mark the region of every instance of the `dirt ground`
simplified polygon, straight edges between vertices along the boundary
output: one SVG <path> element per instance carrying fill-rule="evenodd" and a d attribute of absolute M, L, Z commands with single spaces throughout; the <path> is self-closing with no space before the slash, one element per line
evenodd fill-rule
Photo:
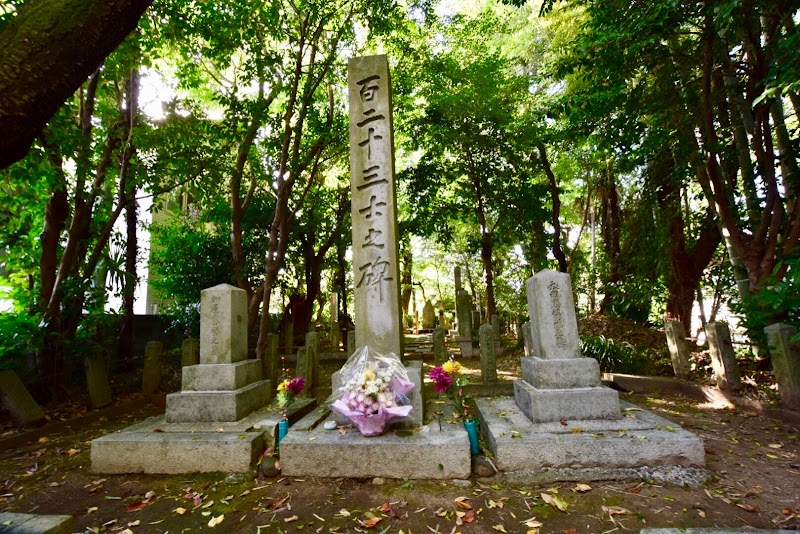
<path fill-rule="evenodd" d="M 307 479 L 219 474 L 163 476 L 143 475 L 93 475 L 90 469 L 90 440 L 160 412 L 158 407 L 143 402 L 135 410 L 71 424 L 69 420 L 39 428 L 33 441 L 6 449 L 0 439 L 0 511 L 74 515 L 78 532 L 171 533 L 206 531 L 219 532 L 426 533 L 530 532 L 575 534 L 637 531 L 645 527 L 748 527 L 800 530 L 800 463 L 797 426 L 746 410 L 723 409 L 679 396 L 622 394 L 622 398 L 659 414 L 704 438 L 710 479 L 701 487 L 661 485 L 642 480 L 532 485 L 507 483 L 498 477 L 461 481 L 437 482 L 414 480 Z M 514 379 L 520 371 L 516 352 L 498 359 L 502 379 Z M 336 364 L 326 364 L 323 377 L 334 371 Z M 3 438 L 16 437 L 9 430 Z"/>

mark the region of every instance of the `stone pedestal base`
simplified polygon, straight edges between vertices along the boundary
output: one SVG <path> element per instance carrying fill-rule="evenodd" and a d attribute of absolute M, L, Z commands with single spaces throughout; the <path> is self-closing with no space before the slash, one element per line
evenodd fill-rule
<path fill-rule="evenodd" d="M 182 369 L 182 391 L 234 391 L 261 380 L 261 362 L 257 360 L 247 360 L 231 364 L 202 364 L 187 366 Z"/>
<path fill-rule="evenodd" d="M 510 397 L 476 399 L 482 434 L 494 456 L 496 467 L 509 478 L 546 482 L 561 480 L 577 480 L 629 478 L 653 469 L 671 470 L 675 468 L 693 470 L 693 477 L 705 467 L 705 453 L 702 440 L 673 423 L 625 402 L 620 403 L 625 416 L 616 420 L 567 420 L 566 427 L 558 421 L 546 423 L 532 423 Z"/>
<path fill-rule="evenodd" d="M 473 350 L 473 343 L 471 338 L 467 338 L 459 337 L 458 340 L 461 356 L 465 358 L 470 358 L 479 356 L 479 353 L 475 354 L 477 353 Z"/>
<path fill-rule="evenodd" d="M 394 430 L 377 437 L 363 437 L 356 428 L 347 428 L 344 432 L 323 429 L 323 422 L 332 418 L 327 407 L 322 406 L 292 426 L 280 445 L 282 474 L 289 477 L 304 476 L 366 478 L 379 477 L 399 479 L 405 477 L 413 479 L 467 479 L 471 473 L 471 460 L 468 435 L 461 424 L 432 424 L 417 430 Z"/>
<path fill-rule="evenodd" d="M 534 387 L 542 389 L 557 388 L 581 388 L 596 387 L 601 386 L 599 362 L 593 358 L 584 357 L 565 359 L 555 359 L 547 360 L 534 357 L 525 357 L 521 359 L 522 366 L 523 380 Z"/>
<path fill-rule="evenodd" d="M 271 381 L 262 380 L 232 391 L 183 391 L 166 396 L 166 421 L 171 423 L 192 422 L 233 422 L 241 419 L 257 409 L 263 406 L 270 400 L 272 392 Z M 260 362 L 253 360 L 256 364 Z"/>
<path fill-rule="evenodd" d="M 621 415 L 618 395 L 617 391 L 604 387 L 593 387 L 558 389 L 539 389 L 522 380 L 516 380 L 514 384 L 514 396 L 517 405 L 524 414 L 534 423 L 558 422 L 563 419 L 568 421 L 577 420 L 618 419 Z"/>

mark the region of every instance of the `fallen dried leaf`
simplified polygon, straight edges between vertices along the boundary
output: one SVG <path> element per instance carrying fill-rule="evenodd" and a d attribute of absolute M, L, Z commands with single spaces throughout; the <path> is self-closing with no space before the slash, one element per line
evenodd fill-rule
<path fill-rule="evenodd" d="M 208 526 L 212 528 L 216 526 L 221 523 L 224 519 L 224 514 L 221 515 L 216 517 L 211 517 L 213 518 L 209 520 L 208 525 Z"/>
<path fill-rule="evenodd" d="M 148 501 L 137 501 L 137 502 L 129 504 L 127 507 L 127 511 L 130 512 L 136 511 L 140 510 L 144 508 L 148 505 Z"/>
<path fill-rule="evenodd" d="M 184 515 L 187 510 L 187 509 L 180 507 L 177 508 L 173 511 L 180 515 Z"/>
<path fill-rule="evenodd" d="M 499 525 L 494 525 L 492 528 L 497 531 L 504 533 L 508 533 L 502 524 L 497 524 Z"/>
<path fill-rule="evenodd" d="M 748 512 L 753 513 L 758 513 L 758 508 L 745 503 L 736 503 L 736 506 Z"/>
<path fill-rule="evenodd" d="M 568 503 L 559 497 L 545 493 L 540 493 L 541 497 L 544 502 L 559 510 L 559 511 L 566 512 L 568 507 Z"/>
<path fill-rule="evenodd" d="M 285 518 L 284 517 L 284 522 L 287 523 L 293 522 L 299 520 L 299 516 L 295 515 L 293 515 L 293 516 Z"/>
<path fill-rule="evenodd" d="M 581 483 L 579 483 L 571 490 L 574 492 L 581 492 L 581 493 L 590 491 L 592 489 L 589 485 Z"/>

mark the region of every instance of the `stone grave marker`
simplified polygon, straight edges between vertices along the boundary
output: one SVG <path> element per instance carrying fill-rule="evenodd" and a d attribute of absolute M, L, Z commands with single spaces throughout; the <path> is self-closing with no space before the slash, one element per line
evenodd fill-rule
<path fill-rule="evenodd" d="M 287 354 L 294 354 L 294 325 L 292 321 L 287 321 L 284 328 L 284 341 L 286 349 Z"/>
<path fill-rule="evenodd" d="M 85 370 L 88 390 L 92 407 L 96 409 L 109 405 L 112 401 L 112 394 L 108 378 L 108 371 L 105 358 L 101 355 L 97 355 L 84 358 Z"/>
<path fill-rule="evenodd" d="M 199 339 L 195 338 L 190 338 L 182 340 L 181 355 L 181 361 L 182 367 L 190 365 L 196 365 L 200 363 L 199 358 Z"/>
<path fill-rule="evenodd" d="M 279 347 L 279 336 L 276 334 L 267 334 L 264 356 L 264 360 L 262 363 L 262 378 L 266 380 L 270 380 L 273 384 L 277 384 L 281 370 Z"/>
<path fill-rule="evenodd" d="M 428 330 L 433 329 L 435 321 L 435 311 L 433 305 L 429 299 L 425 304 L 423 308 L 423 329 Z"/>
<path fill-rule="evenodd" d="M 315 390 L 319 385 L 320 362 L 319 353 L 319 335 L 314 331 L 307 333 L 305 339 L 306 344 L 307 358 L 309 362 L 309 376 L 306 376 L 307 384 L 307 388 L 311 391 Z"/>
<path fill-rule="evenodd" d="M 348 330 L 347 335 L 347 351 L 348 357 L 352 355 L 355 351 L 357 347 L 355 341 L 355 330 Z"/>
<path fill-rule="evenodd" d="M 476 309 L 471 310 L 472 332 L 478 332 L 479 328 L 481 324 L 481 312 Z"/>
<path fill-rule="evenodd" d="M 561 420 L 616 419 L 621 417 L 618 394 L 615 390 L 601 386 L 599 364 L 595 359 L 581 356 L 576 316 L 569 274 L 545 270 L 537 273 L 526 281 L 529 314 L 531 318 L 533 357 L 522 358 L 523 379 L 514 382 L 515 402 L 534 424 Z"/>
<path fill-rule="evenodd" d="M 471 302 L 470 296 L 466 290 L 462 289 L 458 292 L 457 298 L 458 328 L 458 340 L 462 356 L 468 358 L 473 357 L 472 334 L 472 325 Z"/>
<path fill-rule="evenodd" d="M 270 381 L 262 380 L 262 361 L 247 359 L 247 299 L 245 291 L 227 284 L 221 284 L 201 292 L 201 321 L 200 364 L 184 367 L 182 371 L 182 392 L 167 395 L 165 420 L 169 423 L 196 422 L 236 422 L 267 403 L 271 395 Z"/>
<path fill-rule="evenodd" d="M 797 332 L 796 328 L 787 324 L 777 323 L 765 328 L 774 372 L 778 385 L 780 398 L 782 406 L 788 409 L 800 411 L 800 351 L 798 351 L 797 343 L 793 343 L 791 339 Z"/>
<path fill-rule="evenodd" d="M 307 346 L 298 347 L 297 354 L 295 376 L 305 378 L 306 383 L 306 387 L 303 391 L 304 395 L 308 393 L 312 388 L 313 375 L 312 374 L 312 363 Z"/>
<path fill-rule="evenodd" d="M 710 352 L 716 383 L 720 389 L 735 391 L 740 390 L 742 386 L 740 375 L 734 349 L 728 324 L 723 322 L 711 322 L 706 325 L 705 330 L 709 345 Z"/>
<path fill-rule="evenodd" d="M 357 346 L 368 346 L 382 354 L 394 353 L 402 359 L 402 317 L 400 305 L 400 282 L 394 160 L 394 148 L 391 83 L 386 55 L 350 58 L 348 65 L 349 110 L 350 118 L 350 157 L 353 247 L 355 327 Z"/>
<path fill-rule="evenodd" d="M 440 365 L 448 360 L 448 355 L 445 342 L 445 335 L 446 331 L 444 327 L 440 326 L 434 327 L 433 336 L 434 365 Z"/>
<path fill-rule="evenodd" d="M 36 423 L 44 419 L 45 415 L 40 407 L 25 387 L 14 371 L 10 370 L 0 371 L 0 398 L 3 408 L 7 410 L 11 415 L 15 423 L 20 426 Z"/>
<path fill-rule="evenodd" d="M 497 382 L 496 354 L 495 349 L 494 330 L 492 325 L 485 324 L 480 327 L 479 332 L 480 344 L 482 381 L 486 384 Z"/>
<path fill-rule="evenodd" d="M 162 363 L 163 343 L 159 341 L 151 341 L 146 344 L 142 381 L 142 393 L 145 395 L 152 395 L 157 391 L 160 385 L 162 376 Z"/>
<path fill-rule="evenodd" d="M 525 357 L 529 357 L 533 356 L 533 345 L 531 325 L 530 321 L 526 321 L 522 326 L 522 331 L 524 346 L 524 353 Z"/>
<path fill-rule="evenodd" d="M 683 325 L 680 321 L 665 321 L 665 332 L 667 339 L 668 348 L 671 356 L 673 368 L 676 377 L 683 379 L 688 377 L 690 370 L 689 355 L 685 331 Z"/>

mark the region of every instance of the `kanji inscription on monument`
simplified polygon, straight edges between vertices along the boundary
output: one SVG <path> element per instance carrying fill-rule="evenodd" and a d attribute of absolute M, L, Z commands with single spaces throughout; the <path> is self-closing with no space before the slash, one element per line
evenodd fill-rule
<path fill-rule="evenodd" d="M 392 352 L 402 357 L 397 225 L 391 92 L 391 86 L 386 55 L 351 58 L 348 68 L 353 249 L 355 321 L 356 346 L 361 347 L 367 345 L 381 353 Z"/>

